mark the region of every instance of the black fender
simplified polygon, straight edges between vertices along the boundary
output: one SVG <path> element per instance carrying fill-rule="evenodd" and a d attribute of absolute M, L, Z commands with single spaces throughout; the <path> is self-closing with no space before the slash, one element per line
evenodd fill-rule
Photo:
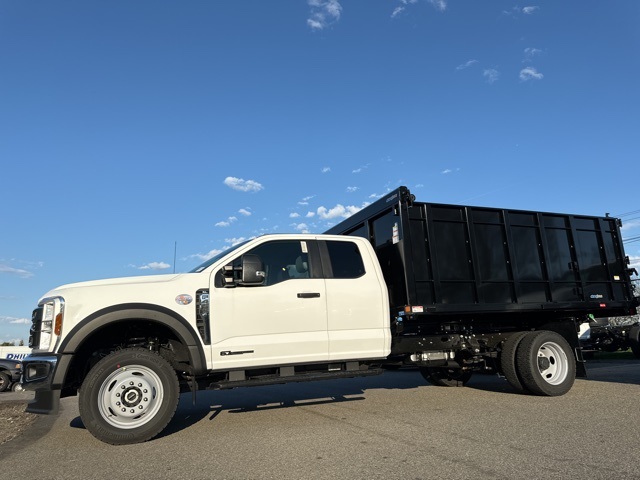
<path fill-rule="evenodd" d="M 183 317 L 174 311 L 164 307 L 152 304 L 135 303 L 110 306 L 100 310 L 87 317 L 77 324 L 64 338 L 58 350 L 59 354 L 65 355 L 74 353 L 79 346 L 98 329 L 108 325 L 133 319 L 151 321 L 165 326 L 173 332 L 176 336 L 188 349 L 191 363 L 195 375 L 204 374 L 207 370 L 206 359 L 203 346 L 199 336 L 191 324 Z"/>

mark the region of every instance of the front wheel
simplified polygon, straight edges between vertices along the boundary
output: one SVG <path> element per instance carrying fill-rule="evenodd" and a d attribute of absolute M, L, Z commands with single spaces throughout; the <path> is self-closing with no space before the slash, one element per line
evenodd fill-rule
<path fill-rule="evenodd" d="M 113 352 L 98 362 L 90 371 L 85 379 L 79 392 L 79 410 L 83 423 L 90 433 L 103 442 L 116 445 L 132 444 L 146 441 L 154 437 L 164 429 L 174 415 L 179 399 L 179 383 L 175 372 L 169 363 L 156 353 L 138 348 L 130 348 Z"/>
<path fill-rule="evenodd" d="M 541 330 L 528 332 L 521 342 L 517 349 L 517 366 L 520 378 L 526 389 L 535 394 L 546 396 L 559 396 L 568 392 L 574 383 L 576 374 L 576 360 L 573 352 L 567 341 L 560 335 L 554 332 Z"/>
<path fill-rule="evenodd" d="M 466 385 L 472 375 L 472 372 L 461 368 L 431 367 L 422 367 L 419 369 L 422 376 L 430 383 L 435 386 L 454 387 L 461 387 Z"/>

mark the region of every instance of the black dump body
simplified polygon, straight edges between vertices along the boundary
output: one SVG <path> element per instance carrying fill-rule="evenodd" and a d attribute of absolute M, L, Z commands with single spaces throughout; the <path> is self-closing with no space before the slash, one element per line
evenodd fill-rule
<path fill-rule="evenodd" d="M 620 221 L 613 218 L 417 202 L 406 187 L 400 187 L 324 233 L 360 236 L 369 239 L 376 251 L 389 290 L 392 316 L 404 311 L 410 318 L 441 322 L 451 319 L 498 322 L 496 331 L 513 328 L 537 328 L 546 322 L 587 316 L 606 317 L 632 314 L 635 305 L 620 233 Z"/>

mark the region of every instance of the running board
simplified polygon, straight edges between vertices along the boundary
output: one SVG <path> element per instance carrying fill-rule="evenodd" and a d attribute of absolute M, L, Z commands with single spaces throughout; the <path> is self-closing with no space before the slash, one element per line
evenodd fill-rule
<path fill-rule="evenodd" d="M 371 376 L 381 374 L 384 370 L 380 368 L 371 368 L 364 370 L 357 369 L 348 364 L 345 370 L 331 371 L 322 371 L 304 372 L 296 373 L 293 367 L 280 367 L 278 374 L 249 377 L 248 379 L 244 370 L 229 372 L 229 379 L 212 383 L 209 385 L 208 389 L 213 390 L 219 390 L 230 389 L 240 387 L 259 386 L 279 384 L 315 381 L 322 380 L 348 378 L 367 376 Z"/>

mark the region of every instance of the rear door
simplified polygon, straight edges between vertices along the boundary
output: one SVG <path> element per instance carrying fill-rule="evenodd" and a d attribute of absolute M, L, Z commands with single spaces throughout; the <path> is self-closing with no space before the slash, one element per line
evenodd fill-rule
<path fill-rule="evenodd" d="M 357 242 L 345 237 L 345 241 L 331 240 L 319 242 L 326 285 L 329 349 L 329 360 L 383 358 L 389 354 L 390 346 L 388 294 L 379 269 L 373 265 L 378 261 L 370 256 L 371 249 L 359 248 Z"/>

